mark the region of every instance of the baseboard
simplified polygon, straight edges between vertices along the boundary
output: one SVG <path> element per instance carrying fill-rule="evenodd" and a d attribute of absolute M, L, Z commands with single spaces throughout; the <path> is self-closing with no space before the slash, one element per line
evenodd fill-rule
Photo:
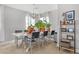
<path fill-rule="evenodd" d="M 15 40 L 12 40 L 8 41 L 0 41 L 0 45 L 5 45 L 9 43 L 13 43 L 14 41 Z"/>

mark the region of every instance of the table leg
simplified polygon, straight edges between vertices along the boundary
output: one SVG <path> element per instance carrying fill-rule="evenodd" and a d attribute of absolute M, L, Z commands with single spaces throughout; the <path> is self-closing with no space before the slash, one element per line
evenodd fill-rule
<path fill-rule="evenodd" d="M 18 37 L 15 37 L 15 42 L 17 48 L 18 46 Z"/>

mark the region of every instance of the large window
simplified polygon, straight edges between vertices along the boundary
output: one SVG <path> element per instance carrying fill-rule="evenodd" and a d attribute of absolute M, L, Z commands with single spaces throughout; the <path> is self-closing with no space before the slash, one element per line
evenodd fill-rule
<path fill-rule="evenodd" d="M 35 19 L 34 19 L 28 15 L 25 17 L 26 25 L 26 30 L 28 27 L 29 26 L 33 25 L 34 27 L 35 23 Z"/>
<path fill-rule="evenodd" d="M 26 15 L 25 19 L 26 23 L 26 30 L 28 27 L 29 26 L 33 25 L 34 27 L 35 23 L 35 18 L 34 20 L 31 16 L 27 15 Z M 41 17 L 40 20 L 42 20 L 45 24 L 46 22 L 49 23 L 49 17 L 47 16 L 45 17 Z"/>

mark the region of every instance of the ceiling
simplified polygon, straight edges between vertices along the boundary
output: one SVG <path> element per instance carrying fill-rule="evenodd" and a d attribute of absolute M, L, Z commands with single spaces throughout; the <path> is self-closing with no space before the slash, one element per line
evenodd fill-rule
<path fill-rule="evenodd" d="M 57 4 L 6 4 L 6 6 L 7 6 L 21 10 L 26 11 L 31 13 L 35 13 L 38 14 L 50 11 L 58 9 L 57 8 Z"/>

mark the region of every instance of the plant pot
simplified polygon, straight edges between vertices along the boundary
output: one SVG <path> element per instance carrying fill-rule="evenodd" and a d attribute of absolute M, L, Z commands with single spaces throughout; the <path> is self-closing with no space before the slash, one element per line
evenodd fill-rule
<path fill-rule="evenodd" d="M 45 30 L 45 28 L 40 28 L 40 32 L 44 32 Z"/>
<path fill-rule="evenodd" d="M 31 34 L 33 32 L 34 28 L 29 27 L 28 29 L 28 33 Z"/>

